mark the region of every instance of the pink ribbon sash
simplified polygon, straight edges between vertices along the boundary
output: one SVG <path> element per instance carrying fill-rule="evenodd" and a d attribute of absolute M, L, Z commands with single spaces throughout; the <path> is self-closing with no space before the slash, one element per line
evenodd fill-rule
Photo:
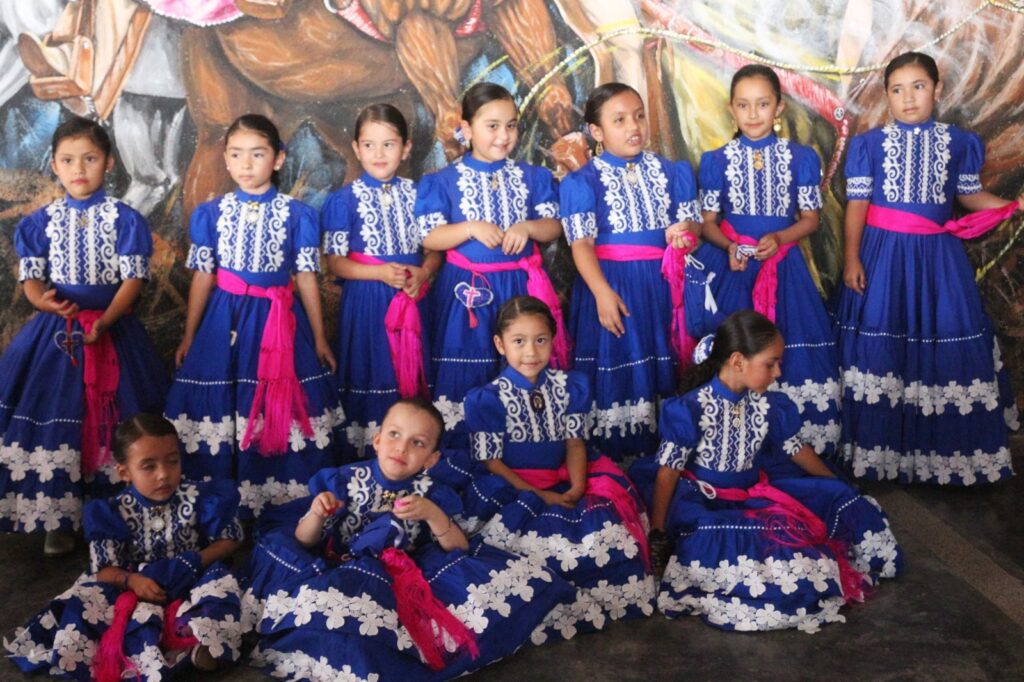
<path fill-rule="evenodd" d="M 764 507 L 748 509 L 746 514 L 763 522 L 766 534 L 777 544 L 794 548 L 803 548 L 817 546 L 826 546 L 834 556 L 839 568 L 842 593 L 846 600 L 864 601 L 865 595 L 864 586 L 867 579 L 851 565 L 847 556 L 849 549 L 846 543 L 829 536 L 824 522 L 799 501 L 769 483 L 768 476 L 760 471 L 759 481 L 748 489 L 715 487 L 699 479 L 692 471 L 684 470 L 681 476 L 698 483 L 703 492 L 706 488 L 714 490 L 714 497 L 722 500 L 741 502 L 754 498 L 766 499 L 772 503 Z"/>
<path fill-rule="evenodd" d="M 686 327 L 684 299 L 686 256 L 697 248 L 697 241 L 691 237 L 683 248 L 636 245 L 595 245 L 595 254 L 598 259 L 619 262 L 626 262 L 640 260 L 661 260 L 661 273 L 669 286 L 672 304 L 672 321 L 670 339 L 673 350 L 677 357 L 679 371 L 684 371 L 692 362 L 692 354 L 697 342 L 688 335 Z"/>
<path fill-rule="evenodd" d="M 1013 215 L 1020 206 L 1015 200 L 1002 207 L 973 212 L 956 220 L 950 220 L 941 225 L 914 213 L 871 204 L 866 215 L 867 224 L 884 230 L 917 235 L 931 235 L 949 233 L 961 239 L 971 239 L 985 234 Z"/>
<path fill-rule="evenodd" d="M 756 276 L 752 296 L 755 311 L 764 315 L 774 323 L 776 319 L 776 314 L 778 283 L 778 268 L 779 264 L 792 248 L 796 246 L 796 241 L 786 244 L 781 244 L 773 256 L 761 262 L 761 266 Z M 739 244 L 757 246 L 758 240 L 748 236 L 739 234 L 728 221 L 724 220 L 718 225 L 728 240 Z"/>
<path fill-rule="evenodd" d="M 522 269 L 527 273 L 527 293 L 548 305 L 556 321 L 556 330 L 553 342 L 553 366 L 559 369 L 567 369 L 569 364 L 570 342 L 564 324 L 560 301 L 548 276 L 543 269 L 543 260 L 539 249 L 534 245 L 532 254 L 518 260 L 492 263 L 483 263 L 473 262 L 455 249 L 448 250 L 446 257 L 447 263 L 472 273 L 474 278 L 483 277 L 483 273 L 511 271 Z M 467 307 L 471 327 L 477 327 L 477 319 L 471 308 Z"/>
<path fill-rule="evenodd" d="M 637 542 L 646 570 L 650 570 L 650 557 L 646 534 L 641 516 L 642 510 L 630 489 L 622 485 L 615 477 L 625 477 L 622 471 L 607 457 L 603 455 L 587 463 L 587 478 L 585 495 L 609 500 L 622 520 L 624 525 Z M 545 490 L 563 482 L 570 482 L 568 469 L 564 464 L 558 469 L 515 469 L 511 470 L 530 485 Z"/>
<path fill-rule="evenodd" d="M 135 673 L 130 679 L 141 679 L 142 674 L 123 650 L 124 638 L 139 599 L 132 590 L 126 589 L 117 598 L 114 605 L 112 622 L 101 638 L 91 665 L 91 671 L 95 682 L 118 682 L 124 679 L 124 672 Z M 168 652 L 189 649 L 199 643 L 197 639 L 188 630 L 188 634 L 179 633 L 177 623 L 177 614 L 183 602 L 179 599 L 164 606 L 163 616 L 164 620 L 161 639 L 159 643 L 162 650 Z"/>
<path fill-rule="evenodd" d="M 113 432 L 119 419 L 116 397 L 120 373 L 119 359 L 109 331 L 100 336 L 96 342 L 83 347 L 83 378 L 85 393 L 81 448 L 83 473 L 92 475 L 110 460 Z M 80 310 L 76 316 L 86 335 L 101 317 L 104 310 Z"/>
<path fill-rule="evenodd" d="M 217 286 L 229 293 L 270 299 L 270 307 L 261 339 L 257 373 L 258 382 L 241 445 L 243 449 L 258 445 L 258 452 L 264 456 L 284 454 L 288 450 L 291 425 L 294 419 L 307 439 L 315 435 L 306 408 L 306 396 L 295 374 L 294 361 L 294 340 L 296 329 L 296 319 L 292 309 L 293 295 L 292 284 L 264 288 L 248 284 L 238 276 L 226 270 L 217 269 Z"/>
<path fill-rule="evenodd" d="M 391 358 L 397 382 L 398 392 L 402 398 L 429 397 L 423 360 L 422 339 L 422 321 L 417 303 L 423 299 L 429 289 L 429 283 L 424 281 L 414 299 L 403 290 L 397 292 L 390 302 L 384 320 Z M 382 265 L 386 262 L 370 255 L 358 252 L 351 252 L 346 256 L 354 262 L 371 265 Z"/>

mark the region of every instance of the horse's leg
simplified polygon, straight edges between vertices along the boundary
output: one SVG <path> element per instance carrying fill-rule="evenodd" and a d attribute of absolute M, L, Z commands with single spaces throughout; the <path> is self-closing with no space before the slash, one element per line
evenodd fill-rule
<path fill-rule="evenodd" d="M 117 134 L 119 152 L 130 179 L 130 183 L 122 198 L 127 203 L 146 215 L 163 200 L 172 186 L 180 180 L 176 154 L 160 153 L 179 146 L 185 111 L 183 105 L 168 111 L 162 110 L 155 99 L 150 97 L 125 93 L 114 108 L 111 121 Z"/>

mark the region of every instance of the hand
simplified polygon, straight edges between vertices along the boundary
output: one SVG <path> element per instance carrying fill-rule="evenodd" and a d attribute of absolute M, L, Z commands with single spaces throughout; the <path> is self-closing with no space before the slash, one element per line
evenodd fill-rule
<path fill-rule="evenodd" d="M 862 296 L 866 288 L 866 276 L 862 261 L 858 258 L 848 259 L 843 270 L 843 279 L 847 287 L 859 294 Z"/>
<path fill-rule="evenodd" d="M 329 367 L 333 374 L 336 370 L 337 366 L 335 358 L 325 338 L 322 337 L 315 340 L 315 351 L 321 366 Z"/>
<path fill-rule="evenodd" d="M 505 233 L 498 227 L 492 223 L 481 221 L 471 221 L 467 223 L 467 231 L 470 238 L 478 241 L 487 247 L 492 249 L 502 244 L 504 239 Z"/>
<path fill-rule="evenodd" d="M 563 494 L 564 501 L 574 506 L 585 495 L 585 489 L 584 485 L 579 487 L 572 487 Z"/>
<path fill-rule="evenodd" d="M 394 502 L 393 513 L 397 518 L 402 520 L 417 521 L 429 520 L 431 516 L 443 516 L 443 513 L 437 505 L 429 500 L 419 495 L 411 495 L 400 498 Z"/>
<path fill-rule="evenodd" d="M 385 284 L 396 289 L 401 289 L 406 286 L 409 275 L 408 271 L 405 266 L 397 263 L 386 263 L 381 265 L 377 266 L 378 279 Z"/>
<path fill-rule="evenodd" d="M 337 499 L 335 495 L 328 490 L 317 495 L 311 503 L 310 512 L 324 519 L 331 517 L 344 507 L 344 502 Z"/>
<path fill-rule="evenodd" d="M 502 242 L 502 250 L 505 255 L 517 255 L 523 251 L 530 241 L 530 235 L 529 230 L 524 223 L 517 223 L 509 228 L 504 234 Z"/>
<path fill-rule="evenodd" d="M 738 244 L 731 242 L 728 248 L 730 270 L 736 272 L 741 272 L 746 270 L 748 258 L 738 253 Z"/>
<path fill-rule="evenodd" d="M 57 298 L 57 293 L 56 289 L 49 289 L 43 293 L 38 304 L 40 309 L 60 316 L 66 318 L 70 318 L 77 314 L 79 309 L 77 305 L 69 301 L 59 301 Z"/>
<path fill-rule="evenodd" d="M 575 502 L 568 502 L 565 497 L 565 494 L 552 491 L 541 490 L 535 493 L 548 505 L 555 505 L 570 509 L 575 507 Z"/>
<path fill-rule="evenodd" d="M 166 591 L 154 580 L 138 573 L 130 573 L 126 580 L 126 587 L 134 592 L 140 600 L 153 603 L 165 603 L 167 599 Z"/>
<path fill-rule="evenodd" d="M 97 342 L 102 334 L 106 331 L 107 327 L 102 321 L 101 319 L 97 319 L 93 324 L 89 332 L 86 333 L 83 338 L 83 343 L 89 345 Z"/>
<path fill-rule="evenodd" d="M 768 260 L 778 252 L 780 244 L 778 235 L 775 233 L 768 233 L 761 238 L 758 243 L 756 249 L 755 258 L 760 261 Z"/>
<path fill-rule="evenodd" d="M 175 367 L 180 369 L 194 339 L 190 336 L 185 336 L 182 340 L 175 352 L 174 359 L 175 357 Z"/>
<path fill-rule="evenodd" d="M 406 267 L 410 275 L 407 279 L 403 291 L 410 297 L 414 299 L 419 295 L 420 289 L 424 282 L 429 279 L 430 273 L 423 267 L 410 265 Z"/>
<path fill-rule="evenodd" d="M 595 296 L 599 320 L 602 326 L 618 338 L 622 336 L 625 332 L 622 316 L 630 317 L 630 313 L 619 295 L 609 287 L 607 290 Z"/>
<path fill-rule="evenodd" d="M 1022 193 L 1022 194 L 1018 196 L 1016 200 L 1018 204 L 1018 209 L 1016 210 L 1024 210 L 1024 193 Z"/>
<path fill-rule="evenodd" d="M 667 228 L 665 233 L 666 243 L 674 248 L 682 249 L 692 245 L 695 245 L 700 235 L 700 224 L 689 222 L 682 222 L 671 225 Z"/>

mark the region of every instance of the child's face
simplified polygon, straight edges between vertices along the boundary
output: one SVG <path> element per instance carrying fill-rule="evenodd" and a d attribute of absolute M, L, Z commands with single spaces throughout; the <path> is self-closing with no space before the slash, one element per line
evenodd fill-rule
<path fill-rule="evenodd" d="M 408 404 L 397 404 L 388 411 L 378 432 L 373 439 L 373 444 L 381 471 L 388 480 L 403 480 L 415 475 L 436 464 L 440 456 L 437 446 L 440 435 L 438 426 L 428 413 Z"/>
<path fill-rule="evenodd" d="M 774 119 L 780 116 L 785 104 L 778 99 L 769 81 L 762 77 L 750 77 L 741 79 L 735 86 L 729 106 L 730 111 L 740 132 L 751 140 L 760 140 L 771 134 L 773 130 Z"/>
<path fill-rule="evenodd" d="M 886 93 L 891 111 L 895 119 L 903 123 L 912 125 L 924 122 L 931 118 L 937 99 L 941 92 L 941 83 L 935 83 L 924 68 L 918 64 L 909 64 L 896 70 L 890 75 Z"/>
<path fill-rule="evenodd" d="M 249 130 L 239 129 L 227 141 L 224 158 L 230 175 L 241 190 L 247 193 L 256 195 L 264 193 L 271 188 L 273 172 L 280 169 L 285 159 L 285 152 L 281 151 L 275 154 L 269 142 L 263 135 Z"/>
<path fill-rule="evenodd" d="M 648 123 L 643 102 L 636 94 L 630 91 L 625 91 L 610 98 L 601 106 L 599 116 L 599 125 L 589 125 L 590 132 L 595 141 L 601 142 L 607 151 L 619 157 L 630 158 L 642 153 L 648 139 Z"/>
<path fill-rule="evenodd" d="M 73 199 L 84 200 L 90 197 L 103 186 L 105 174 L 113 167 L 114 158 L 109 156 L 87 136 L 78 137 L 64 138 L 59 142 L 51 165 L 61 184 Z"/>
<path fill-rule="evenodd" d="M 490 163 L 506 159 L 512 151 L 518 139 L 518 112 L 513 102 L 506 100 L 494 100 L 477 109 L 472 121 L 463 120 L 460 125 L 465 138 L 472 146 L 472 156 L 478 160 Z"/>
<path fill-rule="evenodd" d="M 738 360 L 740 364 L 738 374 L 746 388 L 758 393 L 764 393 L 781 374 L 781 362 L 784 349 L 783 337 L 777 335 L 774 341 L 758 353 L 750 357 L 745 357 L 737 353 L 733 356 L 740 356 Z"/>
<path fill-rule="evenodd" d="M 182 475 L 181 461 L 178 441 L 175 435 L 157 436 L 146 436 L 141 437 L 129 446 L 125 464 L 117 464 L 116 469 L 120 479 L 133 485 L 139 493 L 148 499 L 157 502 L 163 502 L 170 498 L 178 488 Z"/>
<path fill-rule="evenodd" d="M 552 351 L 552 332 L 546 320 L 539 315 L 521 315 L 513 320 L 501 335 L 494 335 L 494 343 L 499 353 L 505 357 L 510 367 L 532 382 L 536 381 L 539 375 L 549 363 Z"/>
<path fill-rule="evenodd" d="M 361 125 L 359 140 L 353 141 L 353 149 L 363 168 L 374 179 L 384 182 L 391 180 L 395 175 L 400 165 L 408 156 L 411 150 L 411 141 L 403 142 L 396 128 L 384 123 L 372 121 Z"/>

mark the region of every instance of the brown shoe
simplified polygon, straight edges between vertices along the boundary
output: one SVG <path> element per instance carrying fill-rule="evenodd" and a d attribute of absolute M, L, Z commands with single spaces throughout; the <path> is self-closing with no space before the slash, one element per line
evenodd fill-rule
<path fill-rule="evenodd" d="M 191 651 L 190 658 L 192 663 L 196 669 L 209 672 L 215 670 L 218 666 L 217 662 L 210 652 L 208 647 L 203 645 L 196 645 Z"/>
<path fill-rule="evenodd" d="M 18 50 L 24 64 L 31 74 L 40 78 L 62 76 L 66 76 L 71 68 L 67 57 L 61 49 L 46 45 L 37 36 L 27 33 L 21 33 L 18 38 Z"/>
<path fill-rule="evenodd" d="M 48 531 L 45 536 L 43 552 L 45 556 L 61 556 L 72 552 L 75 547 L 75 537 L 71 532 L 62 530 Z"/>

